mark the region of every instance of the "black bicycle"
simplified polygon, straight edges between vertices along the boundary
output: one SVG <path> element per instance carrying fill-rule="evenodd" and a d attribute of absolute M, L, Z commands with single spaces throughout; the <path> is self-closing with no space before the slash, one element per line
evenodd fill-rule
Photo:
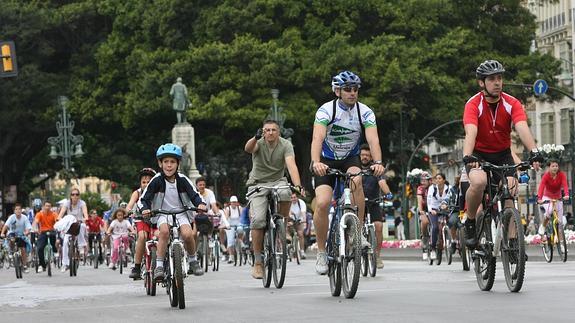
<path fill-rule="evenodd" d="M 377 268 L 377 259 L 378 255 L 376 254 L 377 246 L 376 247 L 377 241 L 375 230 L 375 225 L 371 221 L 371 216 L 368 205 L 376 205 L 378 208 L 383 201 L 383 197 L 378 197 L 378 198 L 370 200 L 367 197 L 365 200 L 365 217 L 364 224 L 362 228 L 362 234 L 370 244 L 372 248 L 362 249 L 362 263 L 361 270 L 364 277 L 369 274 L 371 278 L 376 276 Z"/>
<path fill-rule="evenodd" d="M 482 169 L 487 172 L 487 184 L 482 201 L 482 210 L 477 213 L 477 235 L 478 243 L 471 256 L 473 261 L 476 278 L 480 289 L 484 291 L 490 291 L 495 280 L 496 260 L 497 255 L 500 251 L 507 287 L 512 292 L 518 292 L 522 287 L 524 280 L 526 258 L 523 227 L 520 214 L 517 210 L 517 198 L 512 195 L 510 185 L 507 176 L 511 173 L 516 174 L 517 170 L 525 170 L 529 168 L 529 162 L 522 162 L 518 164 L 498 166 L 487 162 L 481 162 Z M 495 174 L 501 179 L 501 183 L 494 183 L 493 179 Z M 507 201 L 513 202 L 513 207 L 506 206 Z"/>
<path fill-rule="evenodd" d="M 263 286 L 268 289 L 271 284 L 272 276 L 276 288 L 282 288 L 285 281 L 285 277 L 287 262 L 287 251 L 286 228 L 285 219 L 279 212 L 279 191 L 283 189 L 289 189 L 293 191 L 294 187 L 290 185 L 280 185 L 276 186 L 257 186 L 245 196 L 248 198 L 255 193 L 265 190 L 269 190 L 267 194 L 268 204 L 268 208 L 266 214 L 266 224 L 264 236 L 263 261 Z"/>

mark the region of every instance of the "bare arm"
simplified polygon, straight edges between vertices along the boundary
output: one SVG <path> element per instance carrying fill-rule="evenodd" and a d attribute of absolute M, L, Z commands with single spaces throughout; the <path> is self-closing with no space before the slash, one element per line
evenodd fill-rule
<path fill-rule="evenodd" d="M 370 127 L 365 129 L 365 134 L 367 142 L 369 145 L 371 154 L 374 161 L 381 161 L 382 159 L 382 155 L 378 134 L 377 127 Z"/>
<path fill-rule="evenodd" d="M 321 124 L 314 124 L 313 131 L 311 147 L 311 160 L 315 163 L 320 161 L 321 154 L 322 144 L 327 134 L 327 127 Z"/>
<path fill-rule="evenodd" d="M 297 166 L 295 161 L 295 157 L 293 155 L 285 158 L 285 162 L 292 182 L 295 186 L 300 186 L 301 188 L 301 182 Z"/>
<path fill-rule="evenodd" d="M 384 194 L 386 194 L 390 193 L 390 191 L 389 187 L 386 182 L 386 180 L 382 179 L 378 182 L 380 188 Z"/>
<path fill-rule="evenodd" d="M 464 156 L 471 155 L 473 152 L 475 146 L 477 134 L 478 130 L 476 125 L 472 124 L 467 124 L 464 126 L 465 132 L 465 136 L 463 150 L 463 154 Z"/>
<path fill-rule="evenodd" d="M 132 210 L 139 197 L 139 194 L 137 190 L 132 193 L 132 194 L 126 208 L 128 210 Z"/>
<path fill-rule="evenodd" d="M 516 124 L 515 125 L 515 129 L 525 147 L 530 151 L 536 148 L 537 148 L 535 141 L 532 135 L 528 125 L 526 121 L 521 121 Z"/>
<path fill-rule="evenodd" d="M 62 219 L 62 218 L 67 210 L 67 208 L 65 205 L 61 207 L 59 212 L 58 219 L 58 220 Z"/>
<path fill-rule="evenodd" d="M 82 211 L 84 219 L 84 222 L 88 220 L 89 216 L 88 215 L 87 206 L 85 202 L 82 207 Z"/>
<path fill-rule="evenodd" d="M 258 149 L 257 141 L 255 137 L 255 136 L 251 138 L 246 142 L 244 149 L 246 152 L 251 154 L 255 153 Z"/>

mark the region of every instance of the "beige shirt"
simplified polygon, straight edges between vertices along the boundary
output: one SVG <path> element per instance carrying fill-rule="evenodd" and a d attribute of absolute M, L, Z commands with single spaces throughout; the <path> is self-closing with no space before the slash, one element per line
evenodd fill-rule
<path fill-rule="evenodd" d="M 285 159 L 290 156 L 294 156 L 294 151 L 291 142 L 286 139 L 280 137 L 278 143 L 275 147 L 271 147 L 266 143 L 264 138 L 257 140 L 258 150 L 252 154 L 252 170 L 250 173 L 247 185 L 254 185 L 260 183 L 267 183 L 276 181 L 284 177 L 286 166 Z"/>

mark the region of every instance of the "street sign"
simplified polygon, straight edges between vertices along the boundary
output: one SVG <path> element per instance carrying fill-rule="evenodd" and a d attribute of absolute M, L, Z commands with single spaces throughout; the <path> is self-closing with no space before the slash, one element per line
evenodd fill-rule
<path fill-rule="evenodd" d="M 548 84 L 545 80 L 541 79 L 537 79 L 533 85 L 533 90 L 535 95 L 538 96 L 542 95 L 546 93 L 548 89 Z"/>

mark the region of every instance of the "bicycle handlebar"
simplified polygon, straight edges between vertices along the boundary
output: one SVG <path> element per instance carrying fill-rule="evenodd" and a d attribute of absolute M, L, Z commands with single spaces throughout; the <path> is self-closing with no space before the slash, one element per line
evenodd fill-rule
<path fill-rule="evenodd" d="M 520 163 L 512 165 L 495 165 L 485 161 L 480 162 L 480 163 L 482 167 L 485 171 L 495 171 L 502 172 L 514 170 L 518 169 L 521 170 L 526 170 L 530 168 L 530 165 L 528 161 L 523 161 Z"/>
<path fill-rule="evenodd" d="M 296 187 L 290 184 L 286 185 L 268 186 L 257 186 L 251 191 L 246 194 L 246 197 L 249 197 L 255 193 L 257 193 L 261 191 L 263 189 L 277 190 L 284 189 L 288 189 L 288 188 L 293 192 L 297 192 Z"/>
<path fill-rule="evenodd" d="M 183 213 L 187 211 L 204 212 L 206 212 L 204 210 L 200 210 L 200 209 L 194 206 L 188 206 L 183 208 L 170 210 L 159 209 L 151 210 L 152 215 L 161 215 L 159 214 L 168 215 L 173 215 Z"/>
<path fill-rule="evenodd" d="M 364 175 L 373 175 L 373 171 L 371 169 L 365 170 L 361 170 L 360 172 L 356 173 L 351 173 L 343 172 L 338 169 L 330 168 L 328 168 L 326 172 L 327 175 L 334 175 L 339 177 L 350 178 L 357 176 Z"/>

